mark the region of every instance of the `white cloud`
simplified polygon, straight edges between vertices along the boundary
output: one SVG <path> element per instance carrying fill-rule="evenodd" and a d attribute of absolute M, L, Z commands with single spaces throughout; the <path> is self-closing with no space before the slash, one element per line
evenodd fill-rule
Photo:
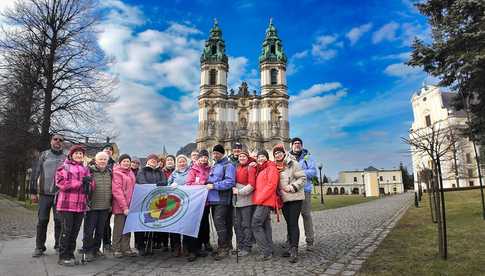
<path fill-rule="evenodd" d="M 101 7 L 106 9 L 107 13 L 105 17 L 106 17 L 106 21 L 116 25 L 122 25 L 127 26 L 125 25 L 133 26 L 142 25 L 145 21 L 143 16 L 143 12 L 137 7 L 128 5 L 119 0 L 103 0 L 105 1 L 100 1 Z"/>
<path fill-rule="evenodd" d="M 373 24 L 372 23 L 368 23 L 351 29 L 346 35 L 346 36 L 350 41 L 351 45 L 355 45 L 360 38 L 372 28 Z"/>
<path fill-rule="evenodd" d="M 305 51 L 298 52 L 292 55 L 289 60 L 288 62 L 287 71 L 287 75 L 289 76 L 294 74 L 301 69 L 301 66 L 297 64 L 299 60 L 306 58 L 308 55 L 309 50 L 303 50 Z"/>
<path fill-rule="evenodd" d="M 399 28 L 399 24 L 395 22 L 391 22 L 387 24 L 386 24 L 380 28 L 380 29 L 373 33 L 373 35 L 372 40 L 374 44 L 376 44 L 386 40 L 388 41 L 392 41 L 396 40 L 396 33 Z"/>
<path fill-rule="evenodd" d="M 403 63 L 396 63 L 387 66 L 384 71 L 385 74 L 389 76 L 397 77 L 402 78 L 407 78 L 419 75 L 422 75 L 423 73 L 422 69 L 419 67 L 412 67 L 407 65 Z"/>
<path fill-rule="evenodd" d="M 312 50 L 311 52 L 313 56 L 317 58 L 318 61 L 324 61 L 329 60 L 333 58 L 337 55 L 337 48 L 343 47 L 342 42 L 337 41 L 337 35 L 324 35 L 317 37 L 316 41 L 312 45 Z"/>
<path fill-rule="evenodd" d="M 290 97 L 290 116 L 301 116 L 312 113 L 316 111 L 323 110 L 333 105 L 341 98 L 347 95 L 347 90 L 343 88 L 339 82 L 332 82 L 330 83 L 316 84 L 307 89 L 301 90 L 297 95 Z M 334 93 L 323 95 L 319 94 L 326 93 L 337 89 L 341 89 Z"/>

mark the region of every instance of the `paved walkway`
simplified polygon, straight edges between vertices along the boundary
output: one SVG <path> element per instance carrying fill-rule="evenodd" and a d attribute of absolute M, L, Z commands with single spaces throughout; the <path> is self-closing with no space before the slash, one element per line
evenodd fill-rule
<path fill-rule="evenodd" d="M 153 256 L 118 259 L 110 257 L 87 264 L 69 268 L 56 265 L 57 256 L 52 248 L 53 244 L 52 223 L 50 223 L 47 255 L 40 258 L 31 258 L 36 238 L 17 238 L 12 240 L 12 228 L 3 228 L 5 206 L 16 216 L 6 215 L 9 220 L 18 219 L 19 224 L 13 223 L 21 235 L 32 236 L 32 223 L 36 221 L 35 213 L 29 211 L 25 212 L 20 206 L 7 203 L 0 196 L 0 257 L 0 275 L 139 275 L 222 275 L 226 274 L 235 275 L 354 275 L 366 259 L 383 239 L 411 203 L 413 195 L 409 193 L 385 198 L 347 207 L 313 213 L 313 218 L 316 236 L 316 249 L 311 252 L 305 251 L 303 226 L 301 237 L 300 261 L 296 264 L 290 264 L 286 259 L 279 257 L 281 250 L 280 246 L 285 239 L 286 233 L 286 225 L 283 218 L 280 223 L 273 222 L 273 238 L 276 249 L 276 257 L 266 262 L 255 262 L 255 254 L 240 259 L 238 265 L 234 256 L 217 262 L 210 257 L 200 258 L 192 263 L 187 263 L 185 258 L 172 258 L 166 253 L 157 253 Z M 4 230 L 11 234 L 4 235 Z M 79 237 L 77 246 L 81 245 Z M 24 222 L 25 228 L 19 225 Z"/>

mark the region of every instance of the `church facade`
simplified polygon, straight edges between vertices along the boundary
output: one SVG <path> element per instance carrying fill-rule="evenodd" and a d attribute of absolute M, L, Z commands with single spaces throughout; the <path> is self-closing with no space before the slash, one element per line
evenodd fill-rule
<path fill-rule="evenodd" d="M 286 72 L 287 58 L 283 50 L 282 43 L 278 36 L 277 31 L 271 21 L 267 29 L 262 47 L 262 52 L 259 58 L 260 82 L 260 92 L 249 91 L 246 81 L 242 83 L 236 91 L 229 89 L 227 81 L 230 71 L 221 30 L 216 20 L 210 32 L 210 37 L 206 40 L 201 59 L 200 93 L 198 98 L 199 110 L 199 125 L 196 142 L 198 149 L 210 149 L 217 144 L 223 145 L 226 150 L 230 150 L 234 142 L 240 142 L 250 151 L 262 149 L 270 150 L 277 143 L 289 143 L 288 101 L 289 99 L 286 78 Z"/>

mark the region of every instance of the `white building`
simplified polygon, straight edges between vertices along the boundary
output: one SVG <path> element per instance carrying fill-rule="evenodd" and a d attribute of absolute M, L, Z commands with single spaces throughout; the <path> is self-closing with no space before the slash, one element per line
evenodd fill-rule
<path fill-rule="evenodd" d="M 367 196 L 378 196 L 381 194 L 389 194 L 404 193 L 404 188 L 401 170 L 387 170 L 383 169 L 379 170 L 371 166 L 363 170 L 347 171 L 339 172 L 339 178 L 338 182 L 329 183 L 324 185 L 326 194 L 361 194 Z"/>
<path fill-rule="evenodd" d="M 452 105 L 453 101 L 459 96 L 455 93 L 441 91 L 438 87 L 432 86 L 425 86 L 417 93 L 413 94 L 412 99 L 412 104 L 414 119 L 410 133 L 410 137 L 419 131 L 431 131 L 431 127 L 442 130 L 447 130 L 441 135 L 454 135 L 463 130 L 466 125 L 466 117 L 463 110 L 455 110 Z M 456 135 L 451 150 L 441 160 L 443 183 L 444 188 L 466 187 L 478 185 L 478 172 L 474 156 L 474 152 L 472 144 L 469 140 L 461 135 Z M 416 191 L 418 188 L 418 172 L 425 168 L 432 169 L 432 163 L 429 157 L 425 154 L 414 151 L 412 151 L 412 157 L 415 187 Z M 427 189 L 424 182 L 420 183 L 423 190 Z"/>

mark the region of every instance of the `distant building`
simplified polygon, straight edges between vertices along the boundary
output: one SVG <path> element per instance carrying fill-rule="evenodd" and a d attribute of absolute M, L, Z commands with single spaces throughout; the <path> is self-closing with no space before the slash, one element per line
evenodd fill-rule
<path fill-rule="evenodd" d="M 105 145 L 110 144 L 113 148 L 113 159 L 116 161 L 120 154 L 119 149 L 116 143 L 111 142 L 109 137 L 108 137 L 105 142 L 90 142 L 88 138 L 85 139 L 84 143 L 80 143 L 86 148 L 86 154 L 85 159 L 86 163 L 89 163 L 95 156 L 98 152 L 102 151 Z M 69 142 L 64 142 L 64 147 L 68 152 L 69 148 L 73 145 L 73 143 Z"/>
<path fill-rule="evenodd" d="M 401 170 L 397 169 L 393 170 L 377 169 L 371 166 L 363 170 L 345 171 L 340 172 L 338 181 L 324 185 L 326 194 L 359 194 L 367 196 L 378 196 L 381 194 L 389 194 L 404 193 L 404 188 Z"/>
<path fill-rule="evenodd" d="M 412 104 L 414 119 L 410 133 L 421 130 L 438 123 L 440 129 L 449 129 L 451 134 L 459 132 L 466 127 L 466 115 L 463 110 L 457 110 L 453 107 L 453 103 L 458 95 L 457 93 L 445 92 L 434 86 L 426 86 L 412 96 Z M 474 152 L 472 144 L 467 138 L 457 135 L 455 139 L 458 139 L 449 153 L 441 159 L 441 164 L 444 188 L 466 187 L 478 185 L 478 172 L 474 157 Z M 432 169 L 432 163 L 430 159 L 427 155 L 413 152 L 412 157 L 415 186 L 416 191 L 421 184 L 422 189 L 426 191 L 426 184 L 421 181 L 418 177 L 418 172 L 425 168 Z"/>

